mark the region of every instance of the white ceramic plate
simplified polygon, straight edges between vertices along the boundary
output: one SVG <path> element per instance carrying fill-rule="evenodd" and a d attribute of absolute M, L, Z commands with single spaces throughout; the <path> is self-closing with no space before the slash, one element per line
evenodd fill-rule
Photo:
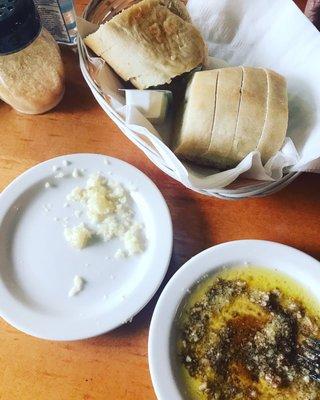
<path fill-rule="evenodd" d="M 128 321 L 144 307 L 157 290 L 166 273 L 172 250 L 172 225 L 168 208 L 161 194 L 152 181 L 136 168 L 120 160 L 96 154 L 75 154 L 56 158 L 37 165 L 24 173 L 12 182 L 0 196 L 0 315 L 13 326 L 31 335 L 42 338 L 56 340 L 75 340 L 95 336 L 111 330 Z M 116 250 L 122 246 L 120 240 L 114 239 L 108 242 L 97 242 L 81 250 L 74 250 L 64 239 L 62 222 L 67 220 L 70 226 L 78 225 L 85 217 L 77 218 L 73 211 L 79 207 L 74 206 L 64 207 L 66 195 L 76 186 L 84 186 L 89 174 L 99 172 L 104 176 L 120 182 L 131 191 L 136 218 L 144 223 L 147 243 L 145 252 L 140 255 L 121 260 L 113 258 Z M 82 292 L 73 297 L 68 298 L 68 292 L 72 286 L 75 274 L 85 278 L 86 284 Z M 73 178 L 71 174 L 74 168 L 85 169 L 83 177 Z M 68 176 L 58 179 L 53 176 L 62 171 Z M 52 183 L 56 186 L 46 189 L 44 186 L 47 181 Z M 60 166 L 60 170 L 54 173 L 53 166 Z"/>
<path fill-rule="evenodd" d="M 240 265 L 247 262 L 287 274 L 309 290 L 310 294 L 320 301 L 320 262 L 300 251 L 278 243 L 255 240 L 243 240 L 230 242 L 212 247 L 202 252 L 188 261 L 171 279 L 162 293 L 156 306 L 151 323 L 149 337 L 149 365 L 153 384 L 158 400 L 173 400 L 184 399 L 183 390 L 178 384 L 175 378 L 175 369 L 173 353 L 175 349 L 174 343 L 170 341 L 174 331 L 174 326 L 173 322 L 178 308 L 190 288 L 194 286 L 200 278 L 224 266 Z"/>

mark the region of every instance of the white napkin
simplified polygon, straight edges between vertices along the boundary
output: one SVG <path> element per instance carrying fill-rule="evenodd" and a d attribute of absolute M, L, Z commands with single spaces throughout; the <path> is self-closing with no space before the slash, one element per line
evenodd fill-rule
<path fill-rule="evenodd" d="M 188 8 L 194 22 L 203 35 L 208 45 L 210 55 L 223 59 L 231 65 L 261 66 L 273 69 L 286 77 L 288 82 L 289 102 L 290 113 L 288 135 L 294 143 L 300 156 L 299 159 L 291 169 L 295 171 L 314 169 L 320 173 L 320 35 L 317 30 L 298 8 L 292 0 L 189 0 Z"/>
<path fill-rule="evenodd" d="M 141 144 L 140 147 L 152 161 L 168 174 L 194 190 L 215 190 L 227 186 L 241 175 L 245 178 L 268 181 L 273 181 L 281 178 L 284 171 L 307 171 L 320 172 L 320 34 L 307 18 L 301 13 L 292 0 L 188 0 L 188 8 L 193 21 L 206 40 L 211 58 L 206 68 L 219 68 L 229 65 L 261 66 L 273 69 L 286 77 L 288 83 L 289 103 L 289 121 L 288 136 L 281 150 L 263 167 L 258 151 L 250 153 L 236 168 L 221 172 L 206 168 L 200 168 L 181 162 L 161 140 L 161 127 L 154 127 L 136 110 L 131 107 L 123 107 L 123 102 L 115 91 L 117 83 L 113 72 L 96 57 L 90 57 L 91 66 L 96 67 L 99 73 L 95 75 L 95 80 L 108 98 L 108 103 L 125 121 L 127 130 L 120 126 L 130 139 Z M 80 18 L 78 22 L 81 38 L 95 30 L 97 26 L 86 24 Z"/>

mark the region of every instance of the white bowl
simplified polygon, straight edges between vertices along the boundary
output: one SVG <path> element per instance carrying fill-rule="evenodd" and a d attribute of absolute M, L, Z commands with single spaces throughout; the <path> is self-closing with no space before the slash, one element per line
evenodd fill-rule
<path fill-rule="evenodd" d="M 158 400 L 175 400 L 184 398 L 182 389 L 177 382 L 173 357 L 175 349 L 173 340 L 174 326 L 174 321 L 178 307 L 189 291 L 205 274 L 209 274 L 224 266 L 240 265 L 246 262 L 286 274 L 308 289 L 311 295 L 320 301 L 320 262 L 300 251 L 285 245 L 272 242 L 255 240 L 241 240 L 217 245 L 202 252 L 188 261 L 171 279 L 160 296 L 153 315 L 150 328 L 148 349 L 149 355 L 149 366 L 153 384 Z"/>

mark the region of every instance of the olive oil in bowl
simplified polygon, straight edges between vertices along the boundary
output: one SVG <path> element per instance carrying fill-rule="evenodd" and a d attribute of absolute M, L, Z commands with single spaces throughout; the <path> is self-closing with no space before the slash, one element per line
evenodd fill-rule
<path fill-rule="evenodd" d="M 219 272 L 202 280 L 192 291 L 178 311 L 176 335 L 178 376 L 186 398 L 198 400 L 268 399 L 281 400 L 320 400 L 320 386 L 311 380 L 307 371 L 299 365 L 297 357 L 300 345 L 306 337 L 320 335 L 319 305 L 306 289 L 286 275 L 272 270 L 253 266 L 240 266 L 220 270 Z"/>

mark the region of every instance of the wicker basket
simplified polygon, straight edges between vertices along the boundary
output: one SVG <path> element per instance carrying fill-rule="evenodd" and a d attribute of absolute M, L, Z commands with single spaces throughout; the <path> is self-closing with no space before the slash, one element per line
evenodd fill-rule
<path fill-rule="evenodd" d="M 179 175 L 170 165 L 170 151 L 165 144 L 156 139 L 152 144 L 142 136 L 130 129 L 126 124 L 123 118 L 111 107 L 104 94 L 95 81 L 90 71 L 88 57 L 85 45 L 80 37 L 78 37 L 78 47 L 81 71 L 89 87 L 97 101 L 107 114 L 130 140 L 145 153 L 145 155 L 165 173 L 177 181 L 181 182 Z M 260 197 L 269 195 L 278 191 L 286 186 L 296 178 L 301 173 L 288 173 L 279 180 L 275 182 L 264 182 L 244 180 L 240 178 L 227 187 L 222 189 L 191 189 L 208 196 L 213 196 L 225 199 L 232 199 L 234 200 L 255 197 Z M 98 25 L 109 20 L 115 15 L 124 9 L 140 0 L 92 0 L 85 9 L 83 14 L 83 18 Z"/>

